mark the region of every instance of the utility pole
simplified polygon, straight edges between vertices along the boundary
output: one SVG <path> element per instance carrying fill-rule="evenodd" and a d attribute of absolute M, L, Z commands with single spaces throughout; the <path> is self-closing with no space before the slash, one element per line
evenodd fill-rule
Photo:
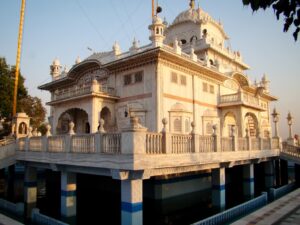
<path fill-rule="evenodd" d="M 14 86 L 13 106 L 13 108 L 12 116 L 14 116 L 16 115 L 17 97 L 18 84 L 20 67 L 21 50 L 22 40 L 23 30 L 23 26 L 25 10 L 25 0 L 22 0 L 20 15 L 19 31 L 18 40 L 17 52 L 16 63 L 15 79 Z"/>

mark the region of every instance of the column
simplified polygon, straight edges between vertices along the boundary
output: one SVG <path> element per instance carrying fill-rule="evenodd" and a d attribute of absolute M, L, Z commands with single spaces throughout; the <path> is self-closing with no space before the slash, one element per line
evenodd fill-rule
<path fill-rule="evenodd" d="M 25 217 L 29 218 L 31 215 L 31 213 L 32 209 L 36 207 L 37 195 L 37 172 L 36 168 L 27 166 L 25 166 L 24 183 L 24 192 L 25 212 Z"/>
<path fill-rule="evenodd" d="M 243 192 L 245 199 L 252 199 L 254 196 L 254 166 L 253 164 L 243 165 Z"/>
<path fill-rule="evenodd" d="M 143 186 L 143 181 L 142 179 L 134 180 L 130 180 L 126 179 L 128 180 L 121 180 L 121 224 L 124 225 L 138 225 L 143 224 L 143 191 L 142 184 Z"/>
<path fill-rule="evenodd" d="M 14 195 L 15 197 L 14 193 L 15 185 L 14 187 L 15 173 L 15 165 L 12 165 L 8 167 L 8 179 L 7 196 L 8 200 L 14 202 Z"/>
<path fill-rule="evenodd" d="M 1 169 L 0 170 L 0 198 L 3 198 L 5 194 L 5 168 Z"/>
<path fill-rule="evenodd" d="M 294 170 L 295 176 L 295 180 L 297 187 L 300 187 L 300 165 L 299 164 L 295 164 L 295 172 Z"/>
<path fill-rule="evenodd" d="M 219 168 L 217 169 L 213 169 L 212 172 L 212 203 L 213 207 L 220 208 L 218 209 L 224 210 L 226 205 L 225 192 L 225 168 Z"/>
<path fill-rule="evenodd" d="M 71 217 L 76 216 L 76 173 L 71 173 L 62 171 L 61 174 L 61 216 L 64 217 Z"/>
<path fill-rule="evenodd" d="M 267 161 L 269 162 L 265 162 L 264 165 L 265 181 L 265 188 L 268 189 L 274 187 L 274 168 L 273 161 Z"/>
<path fill-rule="evenodd" d="M 288 162 L 285 160 L 280 159 L 280 163 L 281 175 L 281 180 L 282 184 L 280 185 L 284 185 L 288 184 Z"/>

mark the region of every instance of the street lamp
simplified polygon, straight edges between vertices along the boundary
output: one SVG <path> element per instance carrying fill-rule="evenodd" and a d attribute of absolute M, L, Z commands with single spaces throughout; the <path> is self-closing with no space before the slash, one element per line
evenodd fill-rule
<path fill-rule="evenodd" d="M 279 115 L 280 115 L 277 111 L 275 107 L 273 110 L 272 117 L 273 115 L 273 119 L 275 130 L 275 132 L 274 137 L 278 137 L 278 129 Z"/>
<path fill-rule="evenodd" d="M 292 123 L 293 117 L 292 117 L 290 112 L 289 111 L 287 118 L 289 129 L 289 139 L 292 139 Z"/>

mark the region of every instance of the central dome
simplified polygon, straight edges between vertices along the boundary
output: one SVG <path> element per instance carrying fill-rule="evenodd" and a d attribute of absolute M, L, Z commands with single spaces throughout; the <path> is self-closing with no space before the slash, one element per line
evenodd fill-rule
<path fill-rule="evenodd" d="M 173 25 L 179 24 L 180 23 L 187 22 L 191 21 L 195 23 L 205 22 L 211 20 L 213 20 L 212 19 L 209 14 L 204 11 L 200 8 L 196 9 L 191 9 L 191 8 L 187 10 L 180 13 L 175 19 L 172 24 Z"/>

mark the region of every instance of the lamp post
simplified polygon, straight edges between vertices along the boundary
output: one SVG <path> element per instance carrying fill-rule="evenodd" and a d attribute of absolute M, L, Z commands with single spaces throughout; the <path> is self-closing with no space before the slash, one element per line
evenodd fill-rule
<path fill-rule="evenodd" d="M 279 115 L 280 115 L 277 111 L 275 107 L 272 114 L 273 118 L 273 119 L 275 130 L 274 138 L 275 137 L 279 137 L 278 134 L 278 129 Z"/>
<path fill-rule="evenodd" d="M 289 111 L 287 118 L 289 129 L 289 139 L 293 139 L 292 134 L 292 123 L 293 117 L 292 117 L 290 112 Z"/>

